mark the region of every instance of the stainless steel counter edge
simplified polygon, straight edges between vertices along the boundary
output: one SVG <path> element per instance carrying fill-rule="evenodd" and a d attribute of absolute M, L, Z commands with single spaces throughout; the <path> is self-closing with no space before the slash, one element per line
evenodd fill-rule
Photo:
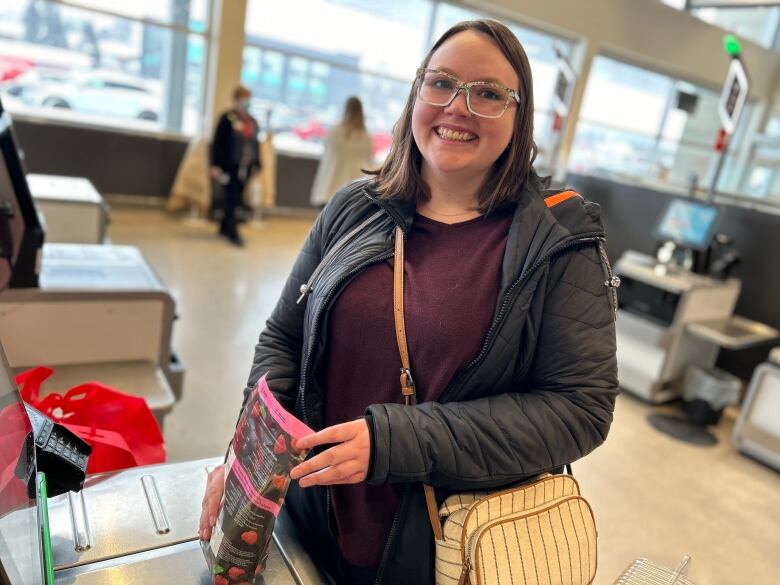
<path fill-rule="evenodd" d="M 197 525 L 201 500 L 207 473 L 223 461 L 221 457 L 129 469 L 90 476 L 82 493 L 59 496 L 52 499 L 50 506 L 56 580 L 58 585 L 124 582 L 131 583 L 211 583 L 197 536 Z M 329 581 L 300 544 L 297 530 L 283 508 L 276 521 L 265 583 L 276 585 L 328 585 Z"/>

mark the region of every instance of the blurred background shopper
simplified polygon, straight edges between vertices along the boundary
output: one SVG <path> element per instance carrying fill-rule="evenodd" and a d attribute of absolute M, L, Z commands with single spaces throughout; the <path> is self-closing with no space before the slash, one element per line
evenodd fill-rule
<path fill-rule="evenodd" d="M 312 187 L 310 200 L 313 206 L 324 206 L 333 196 L 339 188 L 364 175 L 363 170 L 372 164 L 372 140 L 366 129 L 362 104 L 357 97 L 352 96 L 346 100 L 342 121 L 330 130 L 325 139 L 324 150 Z"/>
<path fill-rule="evenodd" d="M 261 168 L 258 140 L 259 127 L 257 122 L 248 112 L 251 91 L 239 85 L 233 92 L 233 107 L 224 113 L 218 121 L 211 146 L 211 176 L 220 185 L 224 211 L 220 226 L 219 233 L 235 245 L 242 246 L 243 242 L 237 230 L 236 208 L 243 205 L 243 191 L 250 176 Z"/>

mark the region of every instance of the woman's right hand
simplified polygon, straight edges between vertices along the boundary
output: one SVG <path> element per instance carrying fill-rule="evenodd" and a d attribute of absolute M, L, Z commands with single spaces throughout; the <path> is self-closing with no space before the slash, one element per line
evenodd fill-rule
<path fill-rule="evenodd" d="M 208 475 L 205 493 L 202 503 L 202 510 L 200 520 L 198 533 L 200 540 L 207 541 L 210 539 L 212 530 L 215 524 L 224 490 L 224 469 L 225 465 L 221 464 L 214 468 Z"/>

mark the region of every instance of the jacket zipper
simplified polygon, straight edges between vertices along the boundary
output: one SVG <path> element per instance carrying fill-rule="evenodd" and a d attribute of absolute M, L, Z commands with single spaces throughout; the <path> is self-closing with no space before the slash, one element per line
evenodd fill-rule
<path fill-rule="evenodd" d="M 617 316 L 618 305 L 617 290 L 621 284 L 621 280 L 619 276 L 614 274 L 603 244 L 603 241 L 599 241 L 598 245 L 598 249 L 606 279 L 604 285 L 610 289 L 610 295 L 611 307 L 613 311 L 613 320 L 616 320 Z"/>
<path fill-rule="evenodd" d="M 561 243 L 555 246 L 543 256 L 539 259 L 527 270 L 518 277 L 507 290 L 498 313 L 486 335 L 485 340 L 479 354 L 466 367 L 460 371 L 446 387 L 439 400 L 440 403 L 445 403 L 447 398 L 452 391 L 457 381 L 469 370 L 480 363 L 485 357 L 492 343 L 494 334 L 502 320 L 512 298 L 512 294 L 518 286 L 534 273 L 541 265 L 554 255 L 570 247 L 581 244 L 591 242 L 601 242 L 604 238 L 600 236 L 593 236 L 589 237 L 583 237 Z"/>
<path fill-rule="evenodd" d="M 296 302 L 298 304 L 311 292 L 313 283 L 330 260 L 339 251 L 366 227 L 383 214 L 383 209 L 376 212 L 344 236 L 326 255 L 315 269 L 305 284 L 301 285 L 300 289 L 301 295 Z"/>
<path fill-rule="evenodd" d="M 404 218 L 400 216 L 389 206 L 383 201 L 371 195 L 364 186 L 362 192 L 365 197 L 383 209 L 395 222 L 403 230 L 405 237 L 407 232 L 405 225 L 406 225 Z"/>
<path fill-rule="evenodd" d="M 315 317 L 311 339 L 315 339 L 319 325 L 320 317 L 335 292 L 341 285 L 345 281 L 369 265 L 386 260 L 394 256 L 394 252 L 390 253 L 386 253 L 362 263 L 339 279 L 329 291 L 321 306 L 320 310 Z M 305 399 L 305 394 L 306 376 L 310 359 L 313 351 L 311 343 L 309 350 L 303 363 L 301 377 L 301 388 L 300 392 L 302 409 L 305 423 L 309 424 L 309 419 Z M 388 548 L 396 532 L 400 517 L 401 504 L 396 512 L 387 541 L 386 548 Z M 330 519 L 331 499 L 330 488 L 326 485 L 326 518 L 330 529 Z M 406 492 L 402 497 L 406 498 Z M 384 563 L 381 563 L 380 569 Z M 376 582 L 379 583 L 379 577 Z"/>
<path fill-rule="evenodd" d="M 402 513 L 403 513 L 408 505 L 408 496 L 410 488 L 410 484 L 407 484 L 404 489 L 399 505 L 394 517 L 390 532 L 388 536 L 377 573 L 377 578 L 374 585 L 380 585 L 384 576 L 389 556 L 389 552 L 396 534 Z"/>
<path fill-rule="evenodd" d="M 309 365 L 313 351 L 313 342 L 316 338 L 318 331 L 320 319 L 326 307 L 339 287 L 347 280 L 366 267 L 370 265 L 387 259 L 392 257 L 395 253 L 385 253 L 379 256 L 376 256 L 367 261 L 362 263 L 338 279 L 338 281 L 333 285 L 323 301 L 315 317 L 311 335 L 309 348 L 301 370 L 301 386 L 300 390 L 301 404 L 305 422 L 310 425 L 310 421 L 306 407 L 305 396 L 305 392 Z"/>
<path fill-rule="evenodd" d="M 313 351 L 313 343 L 318 332 L 320 318 L 335 292 L 345 281 L 370 264 L 382 261 L 393 256 L 393 253 L 387 253 L 362 263 L 342 277 L 333 285 L 323 301 L 314 319 L 308 352 L 302 364 L 301 375 L 300 398 L 304 421 L 311 426 L 306 405 L 305 396 L 308 368 Z M 301 295 L 297 301 L 299 303 L 311 292 L 315 277 L 319 275 L 332 257 L 366 227 L 377 219 L 385 212 L 397 223 L 395 216 L 381 203 L 370 197 L 363 189 L 363 193 L 373 202 L 377 203 L 381 208 L 347 234 L 326 255 L 309 278 L 308 282 L 300 287 Z"/>

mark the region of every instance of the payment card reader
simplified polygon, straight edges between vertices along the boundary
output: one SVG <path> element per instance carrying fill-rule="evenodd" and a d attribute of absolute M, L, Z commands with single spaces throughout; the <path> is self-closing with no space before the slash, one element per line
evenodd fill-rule
<path fill-rule="evenodd" d="M 64 426 L 56 423 L 35 408 L 25 402 L 25 408 L 31 424 L 34 436 L 38 469 L 46 473 L 48 492 L 49 497 L 70 491 L 80 491 L 84 484 L 89 456 L 92 450 L 88 444 Z"/>

